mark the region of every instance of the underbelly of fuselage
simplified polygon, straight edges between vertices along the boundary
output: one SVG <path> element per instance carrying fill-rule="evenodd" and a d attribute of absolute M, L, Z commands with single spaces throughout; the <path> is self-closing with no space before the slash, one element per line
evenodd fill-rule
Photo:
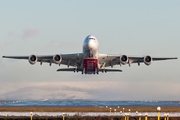
<path fill-rule="evenodd" d="M 87 58 L 89 59 L 84 59 L 83 62 L 83 70 L 85 70 L 85 73 L 91 74 L 98 70 L 98 59 L 93 59 Z"/>

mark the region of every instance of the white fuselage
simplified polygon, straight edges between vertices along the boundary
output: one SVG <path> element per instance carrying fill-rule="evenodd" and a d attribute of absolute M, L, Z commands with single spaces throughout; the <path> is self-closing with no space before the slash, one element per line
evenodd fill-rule
<path fill-rule="evenodd" d="M 97 40 L 94 36 L 90 35 L 86 37 L 83 44 L 83 55 L 84 53 L 83 60 L 82 69 L 87 73 L 94 73 L 92 72 L 97 71 L 98 67 L 98 59 L 99 49 L 99 45 Z"/>

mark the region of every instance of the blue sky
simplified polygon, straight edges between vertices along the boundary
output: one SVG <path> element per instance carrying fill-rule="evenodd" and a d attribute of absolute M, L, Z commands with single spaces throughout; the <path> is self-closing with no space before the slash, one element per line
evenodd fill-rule
<path fill-rule="evenodd" d="M 172 1 L 164 0 L 154 1 L 156 0 L 148 1 L 139 0 L 137 1 L 129 1 L 113 0 L 109 1 L 103 0 L 84 0 L 69 1 L 49 0 L 27 1 L 19 0 L 13 1 L 8 0 L 1 1 L 0 8 L 0 56 L 7 55 L 29 55 L 33 54 L 40 55 L 53 55 L 59 53 L 76 53 L 82 52 L 82 45 L 83 41 L 87 35 L 92 34 L 98 39 L 100 45 L 99 53 L 135 55 L 142 56 L 147 54 L 152 56 L 165 57 L 169 57 L 180 56 L 180 33 L 180 19 L 179 12 L 180 1 L 176 0 Z M 20 98 L 26 98 L 30 94 L 33 96 L 27 99 L 35 99 L 36 94 L 26 87 L 32 88 L 36 85 L 40 86 L 37 91 L 43 95 L 40 99 L 50 98 L 49 96 L 61 93 L 66 92 L 67 98 L 78 99 L 116 100 L 180 100 L 179 91 L 180 79 L 179 70 L 180 64 L 179 60 L 157 62 L 153 62 L 149 67 L 143 64 L 139 67 L 134 63 L 130 68 L 128 65 L 121 67 L 123 73 L 111 73 L 96 75 L 85 75 L 70 73 L 60 73 L 55 71 L 60 67 L 54 64 L 50 67 L 45 62 L 41 67 L 38 63 L 32 66 L 26 60 L 13 60 L 0 58 L 0 99 L 15 99 L 8 93 L 18 94 L 21 89 L 26 90 L 26 94 L 21 94 Z M 82 92 L 81 96 L 77 96 L 79 91 L 71 93 L 72 97 L 67 91 L 68 83 L 73 88 L 82 88 L 80 92 Z M 43 85 L 47 86 L 52 83 L 50 90 L 53 92 L 46 94 L 41 91 Z M 64 89 L 57 92 L 52 90 L 54 83 L 61 86 L 65 85 Z M 111 98 L 107 97 L 105 93 L 111 96 Z M 60 95 L 57 99 L 63 99 Z M 98 85 L 102 87 L 94 87 Z M 61 68 L 66 67 L 62 65 Z M 114 66 L 118 68 L 121 66 Z"/>

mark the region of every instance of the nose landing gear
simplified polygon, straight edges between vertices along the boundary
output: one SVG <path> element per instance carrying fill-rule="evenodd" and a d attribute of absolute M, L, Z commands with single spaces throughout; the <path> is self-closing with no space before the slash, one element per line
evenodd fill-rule
<path fill-rule="evenodd" d="M 94 72 L 95 75 L 96 73 L 99 74 L 99 73 L 98 69 L 95 69 Z"/>

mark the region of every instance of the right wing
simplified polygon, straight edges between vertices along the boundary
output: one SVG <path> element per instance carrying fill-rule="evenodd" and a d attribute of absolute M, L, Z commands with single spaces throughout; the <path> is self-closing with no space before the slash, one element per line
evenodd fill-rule
<path fill-rule="evenodd" d="M 55 57 L 55 55 L 31 55 L 29 56 L 3 56 L 3 58 L 19 59 L 23 59 L 30 60 L 28 61 L 32 64 L 36 64 L 34 63 L 39 62 L 42 64 L 44 62 L 49 63 L 51 65 L 53 63 L 56 63 L 54 62 L 53 62 Z M 69 66 L 80 67 L 83 59 L 83 53 L 77 53 L 73 54 L 56 54 L 56 55 L 61 57 L 60 60 L 61 60 L 59 64 L 63 64 Z M 34 59 L 34 62 L 31 62 L 31 57 L 33 61 Z"/>

